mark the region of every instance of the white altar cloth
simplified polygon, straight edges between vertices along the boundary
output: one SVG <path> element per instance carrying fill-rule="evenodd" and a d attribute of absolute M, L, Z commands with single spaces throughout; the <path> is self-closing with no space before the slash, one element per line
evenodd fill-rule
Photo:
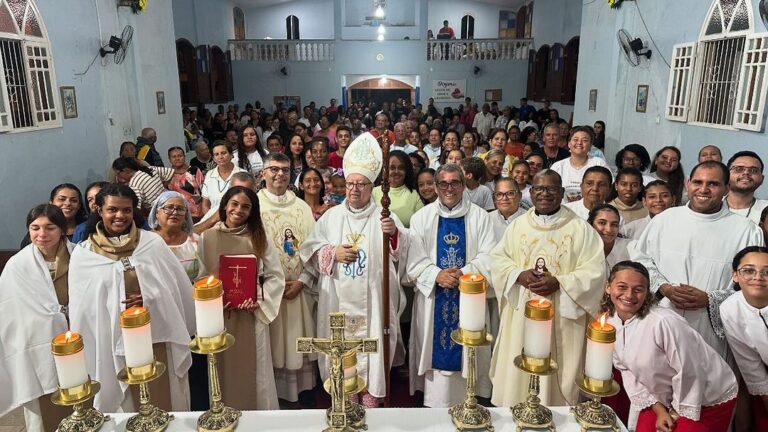
<path fill-rule="evenodd" d="M 380 408 L 366 410 L 368 428 L 369 432 L 390 431 L 427 431 L 442 432 L 454 430 L 448 410 L 444 408 Z M 277 431 L 320 432 L 326 427 L 325 410 L 308 410 L 258 411 L 244 411 L 236 431 Z M 579 432 L 580 428 L 568 407 L 551 407 L 557 432 Z M 168 427 L 167 432 L 194 432 L 200 412 L 174 413 L 175 418 Z M 497 432 L 515 432 L 515 423 L 509 408 L 490 408 L 493 426 Z M 111 420 L 101 428 L 101 432 L 124 432 L 127 420 L 134 413 L 120 413 L 110 414 Z M 621 432 L 627 432 L 626 428 L 620 424 Z"/>

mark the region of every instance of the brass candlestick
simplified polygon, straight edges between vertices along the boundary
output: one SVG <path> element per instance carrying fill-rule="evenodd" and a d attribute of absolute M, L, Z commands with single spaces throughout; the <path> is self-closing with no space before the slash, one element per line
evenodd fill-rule
<path fill-rule="evenodd" d="M 93 432 L 98 431 L 105 422 L 110 420 L 109 416 L 103 414 L 94 408 L 84 406 L 85 403 L 96 395 L 100 389 L 100 383 L 89 378 L 83 385 L 70 388 L 60 388 L 51 395 L 51 399 L 54 404 L 61 406 L 72 406 L 74 413 L 63 419 L 58 426 L 58 431 L 63 432 Z"/>
<path fill-rule="evenodd" d="M 149 387 L 149 382 L 156 380 L 166 372 L 166 365 L 161 362 L 155 361 L 145 366 L 135 368 L 127 367 L 123 369 L 118 373 L 117 378 L 122 382 L 131 385 L 139 385 L 139 413 L 129 418 L 125 428 L 129 432 L 160 432 L 166 429 L 170 422 L 175 416 L 159 408 L 150 404 L 151 397 Z"/>
<path fill-rule="evenodd" d="M 597 380 L 584 376 L 582 379 L 575 381 L 580 391 L 591 398 L 589 401 L 580 403 L 570 409 L 577 421 L 581 426 L 581 431 L 584 432 L 597 429 L 608 430 L 615 432 L 620 432 L 615 412 L 609 407 L 601 403 L 601 398 L 613 396 L 620 391 L 619 385 L 613 379 L 605 380 Z"/>
<path fill-rule="evenodd" d="M 538 396 L 540 389 L 540 376 L 547 376 L 556 373 L 558 367 L 556 362 L 550 358 L 544 359 L 536 359 L 527 357 L 523 354 L 514 358 L 514 363 L 517 368 L 531 375 L 529 382 L 528 391 L 529 395 L 525 401 L 517 404 L 511 408 L 512 413 L 517 425 L 516 430 L 520 432 L 524 429 L 544 429 L 554 432 L 555 428 L 551 410 L 540 404 L 540 400 Z"/>
<path fill-rule="evenodd" d="M 194 353 L 207 355 L 208 363 L 210 409 L 204 413 L 198 418 L 197 427 L 198 432 L 211 432 L 215 431 L 226 432 L 234 431 L 241 415 L 240 410 L 225 406 L 222 400 L 221 390 L 217 372 L 215 354 L 226 350 L 235 344 L 235 337 L 225 331 L 219 335 L 208 338 L 196 336 L 189 344 L 190 350 Z"/>
<path fill-rule="evenodd" d="M 449 413 L 455 426 L 457 431 L 461 431 L 475 429 L 483 429 L 493 432 L 494 428 L 491 422 L 491 418 L 489 410 L 483 406 L 477 404 L 475 393 L 476 377 L 476 349 L 479 347 L 489 346 L 492 341 L 492 336 L 487 334 L 485 330 L 479 331 L 468 331 L 460 328 L 451 332 L 451 339 L 458 344 L 467 347 L 468 357 L 467 386 L 467 392 L 465 401 L 454 406 L 449 409 Z"/>
<path fill-rule="evenodd" d="M 378 349 L 378 339 L 372 338 L 355 340 L 346 338 L 344 333 L 345 323 L 345 314 L 340 312 L 329 313 L 331 337 L 327 339 L 304 337 L 297 338 L 296 344 L 298 353 L 322 353 L 328 356 L 331 362 L 330 377 L 326 382 L 326 389 L 331 397 L 331 407 L 327 412 L 327 421 L 328 427 L 323 432 L 353 432 L 357 430 L 368 430 L 365 421 L 365 412 L 362 406 L 348 400 L 347 394 L 353 394 L 365 388 L 365 384 L 359 376 L 349 387 L 345 386 L 343 366 L 343 358 L 358 352 L 367 353 L 376 353 Z M 351 393 L 347 393 L 348 387 Z"/>

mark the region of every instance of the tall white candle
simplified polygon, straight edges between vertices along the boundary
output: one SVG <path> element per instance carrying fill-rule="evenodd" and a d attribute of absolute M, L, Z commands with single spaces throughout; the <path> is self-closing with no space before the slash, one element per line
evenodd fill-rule
<path fill-rule="evenodd" d="M 604 314 L 599 321 L 593 321 L 587 330 L 587 342 L 585 363 L 584 370 L 585 376 L 597 380 L 607 380 L 612 379 L 612 365 L 613 351 L 615 340 L 615 328 L 609 324 L 605 323 L 606 315 Z"/>
<path fill-rule="evenodd" d="M 526 302 L 525 313 L 524 344 L 524 353 L 526 357 L 544 359 L 550 357 L 551 349 L 552 326 L 553 312 L 551 303 L 545 299 L 534 299 Z"/>
<path fill-rule="evenodd" d="M 344 371 L 344 379 L 349 379 L 357 376 L 358 373 L 357 368 L 357 356 L 354 352 L 344 356 L 342 359 L 342 364 Z"/>
<path fill-rule="evenodd" d="M 86 367 L 83 339 L 77 332 L 68 332 L 57 335 L 52 341 L 51 348 L 54 357 L 55 367 L 60 388 L 73 388 L 85 384 L 89 379 Z"/>
<path fill-rule="evenodd" d="M 126 364 L 128 368 L 136 368 L 148 365 L 154 363 L 150 318 L 148 309 L 138 306 L 134 306 L 122 312 L 120 316 Z"/>
<path fill-rule="evenodd" d="M 196 336 L 207 338 L 216 336 L 224 332 L 223 305 L 223 289 L 220 280 L 212 276 L 205 279 L 201 279 L 195 282 L 193 296 L 195 300 Z"/>
<path fill-rule="evenodd" d="M 473 331 L 482 331 L 485 327 L 486 299 L 485 290 L 485 278 L 479 274 L 465 274 L 460 277 L 459 286 L 460 293 L 459 304 L 459 327 L 464 330 Z"/>

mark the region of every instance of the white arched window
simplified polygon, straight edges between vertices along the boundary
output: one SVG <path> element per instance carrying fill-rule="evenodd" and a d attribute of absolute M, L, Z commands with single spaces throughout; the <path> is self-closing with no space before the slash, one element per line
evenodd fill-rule
<path fill-rule="evenodd" d="M 28 130 L 41 128 L 61 126 L 58 97 L 49 39 L 41 15 L 33 0 L 24 1 L 14 0 L 0 0 L 0 132 Z"/>
<path fill-rule="evenodd" d="M 768 33 L 754 33 L 752 6 L 750 0 L 713 0 L 704 22 L 697 42 L 674 45 L 669 82 L 666 115 L 667 119 L 714 127 L 758 131 L 762 129 L 767 88 L 768 44 Z"/>

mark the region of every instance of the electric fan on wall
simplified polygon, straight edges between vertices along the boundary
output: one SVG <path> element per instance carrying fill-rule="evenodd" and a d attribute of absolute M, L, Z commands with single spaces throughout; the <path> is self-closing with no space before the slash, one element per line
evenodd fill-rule
<path fill-rule="evenodd" d="M 115 36 L 111 36 L 108 45 L 100 49 L 100 54 L 102 58 L 109 54 L 114 54 L 114 60 L 116 64 L 120 64 L 124 60 L 133 35 L 133 26 L 127 25 L 123 30 L 120 37 Z"/>
<path fill-rule="evenodd" d="M 617 40 L 628 62 L 633 66 L 638 66 L 640 62 L 640 56 L 643 56 L 650 60 L 652 51 L 647 49 L 640 38 L 632 38 L 625 29 L 620 29 L 617 33 Z"/>

